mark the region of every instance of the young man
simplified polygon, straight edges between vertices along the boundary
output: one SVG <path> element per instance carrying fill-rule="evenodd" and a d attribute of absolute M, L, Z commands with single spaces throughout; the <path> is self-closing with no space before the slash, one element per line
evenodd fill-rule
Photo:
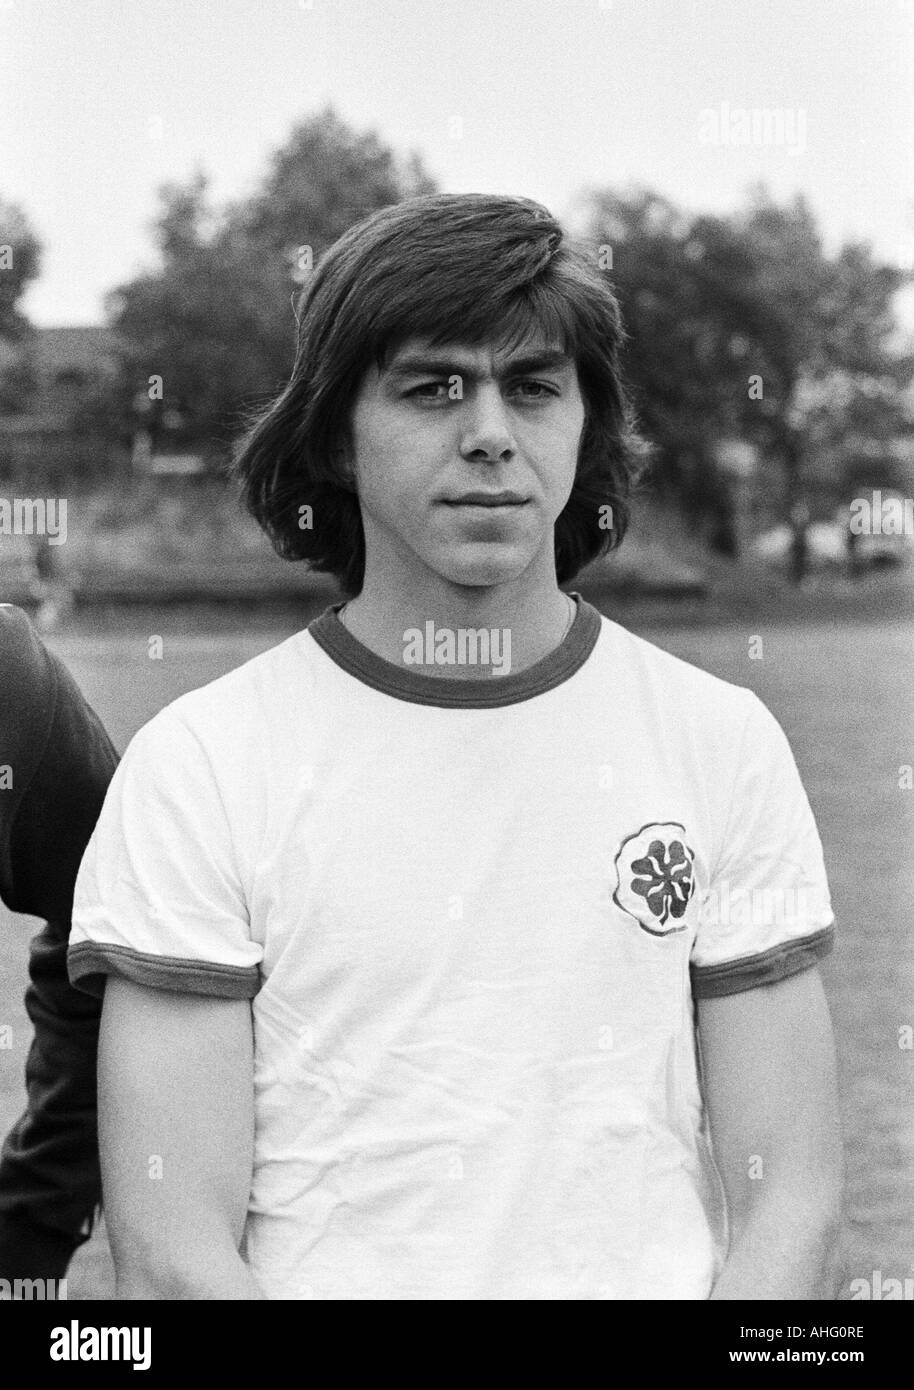
<path fill-rule="evenodd" d="M 624 533 L 636 453 L 617 365 L 621 332 L 616 302 L 587 251 L 567 245 L 550 214 L 526 200 L 473 195 L 420 198 L 374 215 L 348 232 L 322 260 L 302 306 L 297 360 L 288 387 L 248 435 L 237 460 L 249 504 L 282 553 L 336 573 L 350 598 L 268 653 L 171 705 L 139 732 L 121 764 L 80 872 L 69 962 L 73 981 L 106 992 L 99 1054 L 104 1192 L 121 1294 L 128 1297 L 387 1299 L 791 1298 L 816 1296 L 835 1224 L 841 1169 L 831 1029 L 815 962 L 831 945 L 832 920 L 819 837 L 784 734 L 757 698 L 662 653 L 559 588 Z"/>
<path fill-rule="evenodd" d="M 10 910 L 47 919 L 32 943 L 26 1007 L 35 1031 L 26 1066 L 27 1108 L 0 1151 L 0 1279 L 61 1279 L 76 1248 L 87 1238 L 101 1194 L 96 1129 L 96 1057 L 100 1004 L 69 985 L 66 960 L 73 892 L 77 870 L 118 758 L 101 724 L 61 662 L 44 647 L 22 610 L 2 603 L 0 613 L 0 896 Z M 0 1050 L 0 1064 L 5 1071 L 17 1052 Z"/>

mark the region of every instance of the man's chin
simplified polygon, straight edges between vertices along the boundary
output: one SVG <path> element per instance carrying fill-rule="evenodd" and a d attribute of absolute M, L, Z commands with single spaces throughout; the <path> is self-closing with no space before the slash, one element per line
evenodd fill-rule
<path fill-rule="evenodd" d="M 441 577 L 451 584 L 470 587 L 492 587 L 516 580 L 530 564 L 532 556 L 515 552 L 509 555 L 453 558 L 432 566 Z"/>

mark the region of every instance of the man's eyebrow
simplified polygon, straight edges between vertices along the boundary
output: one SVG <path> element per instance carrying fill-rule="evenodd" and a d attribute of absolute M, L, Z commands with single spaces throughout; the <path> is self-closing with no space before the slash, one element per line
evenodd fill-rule
<path fill-rule="evenodd" d="M 471 381 L 477 380 L 480 374 L 472 367 L 460 365 L 459 356 L 436 356 L 423 352 L 416 352 L 397 357 L 384 374 L 392 378 L 427 374 L 443 376 L 457 374 Z M 565 352 L 558 349 L 545 349 L 512 358 L 507 361 L 501 371 L 502 377 L 538 371 L 569 367 L 574 360 Z"/>

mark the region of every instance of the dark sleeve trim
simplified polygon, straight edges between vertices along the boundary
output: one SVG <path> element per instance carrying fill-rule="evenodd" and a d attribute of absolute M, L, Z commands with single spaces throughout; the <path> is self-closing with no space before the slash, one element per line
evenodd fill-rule
<path fill-rule="evenodd" d="M 737 993 L 763 985 L 774 983 L 813 966 L 834 948 L 834 926 L 830 925 L 806 936 L 782 942 L 763 952 L 712 965 L 690 967 L 693 997 L 700 999 Z"/>
<path fill-rule="evenodd" d="M 231 999 L 251 999 L 258 993 L 262 983 L 259 967 L 245 967 L 144 953 L 120 945 L 83 941 L 69 947 L 67 965 L 70 982 L 77 988 L 96 997 L 104 997 L 105 976 L 113 974 L 142 985 L 177 992 Z"/>

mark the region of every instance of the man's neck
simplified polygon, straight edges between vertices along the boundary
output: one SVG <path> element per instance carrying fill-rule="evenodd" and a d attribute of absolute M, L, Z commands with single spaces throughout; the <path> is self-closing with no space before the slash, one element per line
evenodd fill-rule
<path fill-rule="evenodd" d="M 559 646 L 570 629 L 576 610 L 575 602 L 561 592 L 553 577 L 550 583 L 522 593 L 511 586 L 476 588 L 452 586 L 422 595 L 410 594 L 394 599 L 389 591 L 380 592 L 367 582 L 358 596 L 346 605 L 340 620 L 352 635 L 382 659 L 424 675 L 462 679 L 484 679 L 520 671 L 543 659 Z"/>

